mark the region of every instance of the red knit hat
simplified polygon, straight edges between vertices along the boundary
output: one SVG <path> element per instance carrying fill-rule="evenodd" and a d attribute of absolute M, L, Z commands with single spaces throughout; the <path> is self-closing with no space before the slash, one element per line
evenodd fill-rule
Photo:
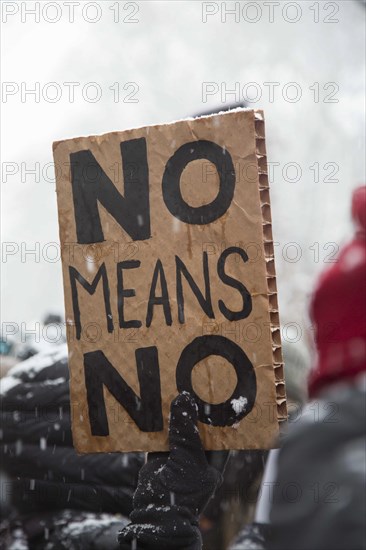
<path fill-rule="evenodd" d="M 331 268 L 322 273 L 314 293 L 311 308 L 311 316 L 315 326 L 318 355 L 317 367 L 311 372 L 309 383 L 309 390 L 310 396 L 314 396 L 321 389 L 330 383 L 355 376 L 362 371 L 366 371 L 366 185 L 355 190 L 352 202 L 352 214 L 356 227 L 356 234 L 353 240 L 341 250 L 336 262 Z"/>

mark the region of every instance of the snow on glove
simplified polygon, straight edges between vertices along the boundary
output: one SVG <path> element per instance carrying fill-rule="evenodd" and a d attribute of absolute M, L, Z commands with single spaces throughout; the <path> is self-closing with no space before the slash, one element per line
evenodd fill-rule
<path fill-rule="evenodd" d="M 221 474 L 208 464 L 197 427 L 197 406 L 188 392 L 183 392 L 172 402 L 170 414 L 169 435 L 170 457 L 163 453 L 150 454 L 147 463 L 140 471 L 138 485 L 133 498 L 134 509 L 130 516 L 131 522 L 119 534 L 120 547 L 124 550 L 171 550 L 175 549 L 194 550 L 201 549 L 202 541 L 198 526 L 198 517 L 222 480 Z"/>

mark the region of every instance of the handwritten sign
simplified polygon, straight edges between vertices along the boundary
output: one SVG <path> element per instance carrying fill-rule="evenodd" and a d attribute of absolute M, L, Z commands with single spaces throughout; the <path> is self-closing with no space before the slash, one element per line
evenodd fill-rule
<path fill-rule="evenodd" d="M 169 405 L 179 391 L 190 391 L 198 404 L 201 436 L 207 449 L 268 448 L 272 446 L 281 420 L 286 417 L 286 410 L 266 163 L 263 112 L 250 110 L 235 110 L 227 113 L 172 123 L 56 142 L 53 147 L 57 178 L 57 191 L 68 336 L 74 445 L 79 452 L 142 451 L 166 450 Z"/>

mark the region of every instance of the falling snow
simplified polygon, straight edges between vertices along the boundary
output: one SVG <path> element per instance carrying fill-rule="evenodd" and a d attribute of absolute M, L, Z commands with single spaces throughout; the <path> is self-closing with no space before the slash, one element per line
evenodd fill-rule
<path fill-rule="evenodd" d="M 231 402 L 232 407 L 234 411 L 237 415 L 241 414 L 246 408 L 246 406 L 248 402 L 247 398 L 241 396 L 237 399 L 232 399 Z"/>

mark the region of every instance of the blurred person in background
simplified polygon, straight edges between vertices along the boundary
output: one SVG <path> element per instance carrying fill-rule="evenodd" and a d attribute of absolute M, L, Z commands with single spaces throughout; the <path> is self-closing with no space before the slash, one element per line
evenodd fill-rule
<path fill-rule="evenodd" d="M 269 466 L 268 478 L 274 490 L 269 512 L 269 524 L 263 521 L 265 529 L 240 538 L 234 545 L 235 550 L 267 548 L 271 550 L 365 550 L 366 544 L 365 464 L 366 326 L 366 186 L 355 190 L 352 203 L 352 213 L 356 228 L 354 240 L 342 249 L 336 263 L 321 276 L 312 300 L 311 313 L 315 328 L 318 357 L 316 367 L 311 374 L 309 385 L 311 402 L 298 422 L 293 423 L 278 454 Z M 131 523 L 124 527 L 119 535 L 120 549 L 171 550 L 176 549 L 197 550 L 202 549 L 202 539 L 199 529 L 199 517 L 222 480 L 221 474 L 208 463 L 197 429 L 197 408 L 190 394 L 182 393 L 172 402 L 169 427 L 170 453 L 168 458 L 163 453 L 150 453 L 147 464 L 140 470 L 138 486 L 134 495 Z"/>
<path fill-rule="evenodd" d="M 280 491 L 286 490 L 291 483 L 295 483 L 286 498 L 275 500 L 271 509 L 272 537 L 270 548 L 276 550 L 324 550 L 330 548 L 334 550 L 358 550 L 366 548 L 366 465 L 365 446 L 366 424 L 366 187 L 362 186 L 353 193 L 352 213 L 356 231 L 353 240 L 342 249 L 336 263 L 322 274 L 315 290 L 311 306 L 311 316 L 316 330 L 317 364 L 310 377 L 309 390 L 312 401 L 300 422 L 292 428 L 279 453 L 276 480 Z"/>
<path fill-rule="evenodd" d="M 39 353 L 13 367 L 1 381 L 1 427 L 0 445 L 2 493 L 1 497 L 0 548 L 9 550 L 46 549 L 111 550 L 118 547 L 117 538 L 118 530 L 132 509 L 132 496 L 137 483 L 138 472 L 143 462 L 143 454 L 98 454 L 78 455 L 72 446 L 71 413 L 69 389 L 69 372 L 67 362 L 67 348 L 65 344 L 52 347 L 50 351 Z M 81 412 L 74 409 L 75 414 Z"/>
<path fill-rule="evenodd" d="M 52 350 L 55 345 L 65 344 L 66 340 L 66 334 L 65 325 L 60 314 L 49 312 L 45 314 L 43 322 L 34 321 L 32 330 L 27 331 L 23 329 L 16 331 L 14 335 L 10 335 L 6 333 L 0 334 L 0 378 L 6 375 L 10 368 L 18 363 L 27 359 L 38 353 Z M 17 338 L 14 336 L 18 331 Z"/>
<path fill-rule="evenodd" d="M 22 334 L 22 340 L 17 347 L 17 356 L 19 361 L 23 361 L 38 353 L 43 352 L 51 351 L 53 346 L 66 343 L 65 324 L 59 314 L 52 312 L 45 313 L 45 315 L 42 323 L 34 322 L 35 330 L 25 334 Z"/>
<path fill-rule="evenodd" d="M 16 344 L 15 340 L 8 335 L 4 336 L 0 333 L 0 380 L 7 373 L 9 369 L 17 363 Z"/>

